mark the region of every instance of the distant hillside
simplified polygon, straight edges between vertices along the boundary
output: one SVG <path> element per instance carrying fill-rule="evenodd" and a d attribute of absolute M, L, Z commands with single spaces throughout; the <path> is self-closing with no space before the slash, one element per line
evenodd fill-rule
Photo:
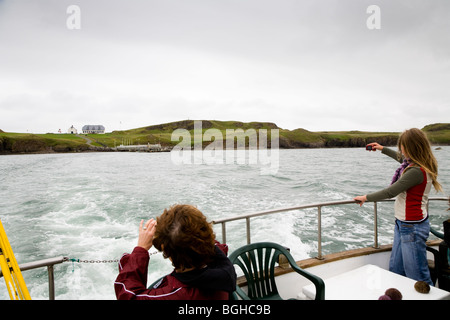
<path fill-rule="evenodd" d="M 87 151 L 91 148 L 85 144 L 85 139 L 69 134 L 35 134 L 13 133 L 0 133 L 0 154 L 10 154 L 33 153 L 65 152 L 78 152 Z"/>
<path fill-rule="evenodd" d="M 362 147 L 370 142 L 375 141 L 388 146 L 396 145 L 400 132 L 371 132 L 353 131 L 323 132 L 313 132 L 300 128 L 293 130 L 282 129 L 275 124 L 270 122 L 247 122 L 231 121 L 203 120 L 201 121 L 203 132 L 209 129 L 214 128 L 220 130 L 225 139 L 227 129 L 235 130 L 240 129 L 244 130 L 253 129 L 257 130 L 266 128 L 270 138 L 270 129 L 279 129 L 280 138 L 279 143 L 280 148 L 315 148 L 338 147 Z M 171 140 L 173 131 L 177 129 L 185 129 L 189 131 L 193 137 L 194 131 L 194 120 L 183 120 L 122 131 L 115 131 L 103 135 L 89 136 L 94 137 L 100 143 L 112 147 L 121 144 L 122 142 L 134 144 L 159 143 L 164 146 L 174 146 L 180 142 Z M 446 129 L 445 124 L 434 124 L 426 127 L 428 136 L 433 144 L 437 144 L 450 145 L 450 132 Z M 204 141 L 203 146 L 210 144 L 210 141 Z M 429 131 L 430 127 L 433 131 Z"/>
<path fill-rule="evenodd" d="M 279 129 L 277 125 L 273 123 L 267 122 L 251 122 L 247 123 L 236 121 L 227 121 L 205 120 L 200 121 L 202 125 L 202 129 L 206 129 L 215 128 L 220 130 L 233 129 L 237 129 L 239 128 L 245 130 L 253 128 L 254 129 Z M 137 132 L 154 131 L 154 130 L 166 132 L 171 132 L 178 129 L 194 130 L 194 120 L 183 120 L 164 124 L 154 125 L 146 127 L 135 129 L 129 130 L 126 132 Z"/>
<path fill-rule="evenodd" d="M 422 130 L 429 132 L 442 131 L 450 131 L 450 123 L 436 123 L 438 124 L 433 124 L 425 126 Z"/>
<path fill-rule="evenodd" d="M 68 152 L 101 151 L 108 151 L 121 144 L 154 144 L 159 143 L 164 147 L 173 147 L 180 141 L 171 141 L 172 133 L 177 129 L 186 129 L 194 136 L 194 120 L 184 120 L 179 121 L 122 131 L 115 131 L 104 134 L 93 134 L 85 135 L 92 141 L 92 145 L 87 145 L 86 140 L 79 136 L 68 134 L 32 134 L 0 132 L 0 154 L 17 153 Z M 340 147 L 364 147 L 367 143 L 376 141 L 383 145 L 389 146 L 396 145 L 400 132 L 331 131 L 313 132 L 301 128 L 290 130 L 279 128 L 276 124 L 268 122 L 251 122 L 202 120 L 202 133 L 209 129 L 219 129 L 225 139 L 227 129 L 234 130 L 241 129 L 245 131 L 249 129 L 266 129 L 270 139 L 271 129 L 279 129 L 279 148 L 317 148 Z M 450 123 L 429 124 L 423 128 L 432 144 L 439 145 L 450 145 Z M 211 141 L 204 141 L 203 146 L 209 145 Z"/>
<path fill-rule="evenodd" d="M 426 132 L 427 136 L 432 143 L 438 145 L 450 145 L 450 123 L 436 123 L 438 124 L 433 124 L 425 126 L 422 130 Z"/>

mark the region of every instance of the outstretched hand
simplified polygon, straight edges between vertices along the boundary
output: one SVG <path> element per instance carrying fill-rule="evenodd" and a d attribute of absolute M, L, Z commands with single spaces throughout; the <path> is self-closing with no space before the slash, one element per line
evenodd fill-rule
<path fill-rule="evenodd" d="M 367 146 L 371 146 L 372 148 L 372 150 L 371 151 L 381 150 L 379 151 L 383 150 L 383 146 L 376 142 L 371 143 L 367 144 Z"/>
<path fill-rule="evenodd" d="M 144 226 L 144 220 L 141 220 L 139 228 L 139 232 L 138 245 L 139 246 L 147 250 L 149 250 L 152 246 L 154 235 L 156 231 L 156 221 L 152 218 L 147 221 Z"/>

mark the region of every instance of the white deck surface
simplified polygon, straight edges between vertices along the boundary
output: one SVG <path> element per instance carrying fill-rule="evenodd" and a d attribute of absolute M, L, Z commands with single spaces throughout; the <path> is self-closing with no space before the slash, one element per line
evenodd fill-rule
<path fill-rule="evenodd" d="M 445 291 L 438 288 L 432 287 L 428 294 L 423 294 L 416 291 L 414 287 L 416 281 L 400 275 L 396 274 L 372 264 L 368 264 L 329 278 L 324 280 L 325 284 L 325 300 L 376 300 L 390 288 L 395 288 L 399 290 L 403 296 L 403 300 L 450 300 L 450 292 Z M 312 284 L 303 287 L 302 291 L 305 296 L 310 299 L 314 299 L 315 295 L 315 288 Z"/>

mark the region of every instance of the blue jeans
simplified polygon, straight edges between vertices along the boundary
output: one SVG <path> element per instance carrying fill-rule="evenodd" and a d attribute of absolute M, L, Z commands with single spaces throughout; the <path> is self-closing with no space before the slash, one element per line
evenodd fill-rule
<path fill-rule="evenodd" d="M 389 270 L 393 272 L 407 277 L 417 281 L 426 281 L 430 286 L 434 285 L 431 279 L 427 260 L 426 245 L 426 241 L 429 235 L 430 227 L 428 219 L 419 223 L 406 223 L 396 219 L 395 222 L 395 227 L 393 247 L 390 259 Z"/>

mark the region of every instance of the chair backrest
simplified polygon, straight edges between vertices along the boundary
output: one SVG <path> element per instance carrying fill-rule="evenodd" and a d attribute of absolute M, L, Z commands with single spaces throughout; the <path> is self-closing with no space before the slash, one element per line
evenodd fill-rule
<path fill-rule="evenodd" d="M 247 295 L 249 299 L 267 299 L 279 297 L 275 281 L 275 265 L 278 261 L 279 254 L 287 255 L 286 256 L 291 254 L 285 248 L 278 244 L 269 242 L 262 242 L 247 245 L 240 248 L 233 252 L 229 257 L 232 263 L 241 269 L 247 281 L 248 292 Z M 242 297 L 244 292 L 237 286 L 237 293 Z"/>
<path fill-rule="evenodd" d="M 444 232 L 444 236 L 443 238 L 444 240 L 450 248 L 450 219 L 447 220 L 443 222 Z"/>

